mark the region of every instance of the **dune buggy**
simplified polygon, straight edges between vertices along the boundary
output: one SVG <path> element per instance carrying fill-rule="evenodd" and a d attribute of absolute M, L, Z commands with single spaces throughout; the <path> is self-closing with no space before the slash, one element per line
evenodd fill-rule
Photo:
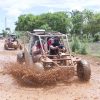
<path fill-rule="evenodd" d="M 22 47 L 20 43 L 18 41 L 16 35 L 12 34 L 13 35 L 9 35 L 5 40 L 4 45 L 4 49 L 6 50 L 11 49 L 15 49 L 16 50 L 18 48 L 22 49 Z"/>
<path fill-rule="evenodd" d="M 67 35 L 59 33 L 45 33 L 41 34 L 35 33 L 36 34 L 31 34 L 30 40 L 29 43 L 24 45 L 24 50 L 17 54 L 17 61 L 20 63 L 24 63 L 25 61 L 25 64 L 29 66 L 36 65 L 36 69 L 40 69 L 44 71 L 54 68 L 58 67 L 62 67 L 63 68 L 68 67 L 72 69 L 74 70 L 70 73 L 73 73 L 74 76 L 76 71 L 77 73 L 77 75 L 80 80 L 85 81 L 89 81 L 91 74 L 91 70 L 89 64 L 86 60 L 83 60 L 79 58 L 74 56 L 75 55 L 72 55 L 69 44 Z M 47 45 L 48 39 L 50 37 L 59 37 L 61 44 L 62 42 L 64 46 L 64 50 L 60 50 L 60 48 L 58 54 L 54 55 L 51 55 Z M 35 46 L 37 40 L 40 41 L 41 47 L 41 53 L 36 55 L 32 55 L 32 47 Z M 43 46 L 43 45 L 45 45 L 45 51 Z"/>

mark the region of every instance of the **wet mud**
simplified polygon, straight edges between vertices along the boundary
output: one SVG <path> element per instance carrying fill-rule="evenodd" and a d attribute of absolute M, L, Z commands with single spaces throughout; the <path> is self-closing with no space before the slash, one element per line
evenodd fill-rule
<path fill-rule="evenodd" d="M 0 40 L 0 74 L 0 100 L 100 100 L 100 63 L 100 59 L 96 58 L 97 57 L 87 56 L 82 56 L 78 55 L 84 59 L 88 60 L 90 64 L 92 72 L 91 78 L 89 82 L 80 82 L 76 75 L 70 82 L 66 83 L 59 83 L 55 85 L 45 86 L 37 87 L 33 87 L 19 84 L 17 80 L 10 74 L 4 71 L 8 67 L 9 63 L 16 63 L 16 55 L 19 50 L 18 51 L 16 50 L 12 51 L 14 50 L 8 51 L 10 50 L 4 50 L 3 45 L 4 41 L 2 40 Z"/>

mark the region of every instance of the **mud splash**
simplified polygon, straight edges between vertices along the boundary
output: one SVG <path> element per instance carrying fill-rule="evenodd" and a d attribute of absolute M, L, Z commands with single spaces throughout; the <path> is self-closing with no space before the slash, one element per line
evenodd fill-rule
<path fill-rule="evenodd" d="M 8 65 L 7 72 L 9 72 L 9 74 L 13 75 L 13 77 L 17 78 L 15 79 L 22 81 L 20 82 L 24 82 L 29 85 L 39 85 L 43 86 L 44 85 L 48 85 L 55 84 L 60 81 L 61 82 L 65 81 L 67 82 L 70 78 L 74 76 L 74 68 L 72 67 L 66 67 L 60 68 L 56 68 L 41 72 L 41 73 L 37 71 L 35 71 L 32 67 L 28 67 L 24 65 L 21 65 L 17 63 L 11 63 Z"/>

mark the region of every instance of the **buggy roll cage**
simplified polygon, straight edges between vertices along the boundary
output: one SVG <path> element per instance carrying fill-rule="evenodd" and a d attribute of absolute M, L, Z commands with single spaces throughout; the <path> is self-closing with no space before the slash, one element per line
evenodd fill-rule
<path fill-rule="evenodd" d="M 67 46 L 67 51 L 70 56 L 71 56 L 71 51 L 68 40 L 68 36 L 64 34 L 55 34 L 57 35 L 53 34 L 46 34 L 40 35 L 32 34 L 32 36 L 37 36 L 39 39 L 42 51 L 43 56 L 45 53 L 44 49 L 43 48 L 42 41 L 42 37 L 46 38 L 47 37 L 60 37 L 62 40 L 64 44 L 64 46 Z M 66 42 L 65 44 L 64 40 L 65 38 Z"/>
<path fill-rule="evenodd" d="M 71 57 L 69 58 L 71 61 L 73 66 L 73 59 L 72 58 L 74 57 L 71 52 L 70 46 L 68 40 L 68 35 L 67 34 L 63 34 L 59 32 L 55 33 L 50 33 L 52 32 L 48 33 L 40 33 L 36 32 L 36 33 L 27 32 L 27 33 L 30 38 L 32 37 L 36 37 L 39 39 L 36 39 L 40 41 L 41 48 L 41 52 L 42 50 L 41 54 L 43 57 L 47 57 L 51 55 L 48 55 L 48 48 L 46 52 L 43 47 L 43 42 L 41 41 L 45 40 L 46 42 L 46 46 L 47 46 L 47 38 L 50 37 L 60 37 L 60 41 L 61 39 L 64 45 L 65 49 L 67 49 L 67 52 L 65 52 L 65 55 Z M 44 39 L 41 38 L 45 37 L 44 38 Z M 51 56 L 53 56 L 52 54 Z M 56 56 L 55 54 L 54 56 Z M 35 39 L 35 41 L 36 41 L 36 40 Z M 46 48 L 47 48 L 47 47 L 46 47 Z"/>

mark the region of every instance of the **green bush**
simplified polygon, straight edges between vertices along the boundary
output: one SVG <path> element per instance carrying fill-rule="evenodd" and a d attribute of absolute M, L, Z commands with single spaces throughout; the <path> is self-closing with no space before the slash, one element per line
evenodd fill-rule
<path fill-rule="evenodd" d="M 82 42 L 81 39 L 80 41 L 78 37 L 73 37 L 71 45 L 72 52 L 78 53 L 81 54 L 87 54 L 87 47 L 85 42 Z"/>
<path fill-rule="evenodd" d="M 82 54 L 86 55 L 88 53 L 87 50 L 86 44 L 82 44 L 80 51 L 80 54 Z"/>
<path fill-rule="evenodd" d="M 88 42 L 93 42 L 94 40 L 93 36 L 92 35 L 88 35 Z"/>
<path fill-rule="evenodd" d="M 81 46 L 80 42 L 78 37 L 72 37 L 72 45 L 71 43 L 72 52 L 79 52 L 79 50 Z"/>
<path fill-rule="evenodd" d="M 88 35 L 87 34 L 83 34 L 82 41 L 84 42 L 88 42 Z"/>
<path fill-rule="evenodd" d="M 94 42 L 100 41 L 100 33 L 96 33 L 94 36 Z"/>

